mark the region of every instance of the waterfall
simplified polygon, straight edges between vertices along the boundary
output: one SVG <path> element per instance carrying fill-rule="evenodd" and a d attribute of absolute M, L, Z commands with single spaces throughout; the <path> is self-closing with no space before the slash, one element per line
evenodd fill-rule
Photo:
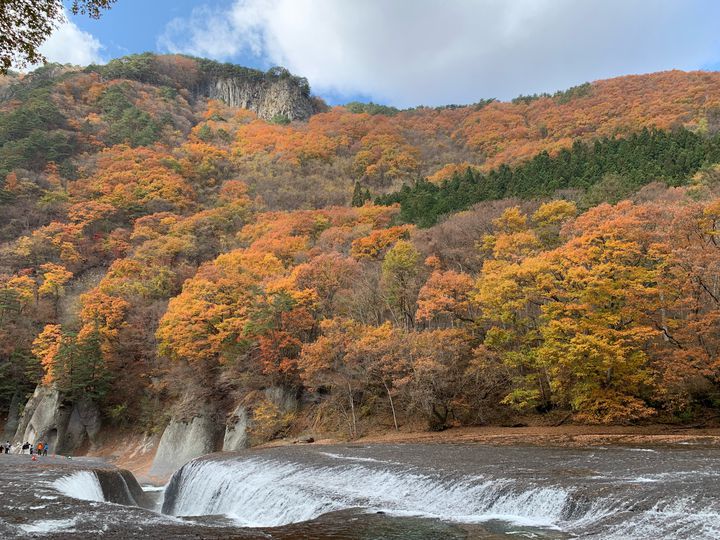
<path fill-rule="evenodd" d="M 67 476 L 60 478 L 51 484 L 56 490 L 65 495 L 74 498 L 83 500 L 103 502 L 105 499 L 101 485 L 97 476 L 93 471 L 79 471 Z"/>
<path fill-rule="evenodd" d="M 477 523 L 498 520 L 516 525 L 560 530 L 588 538 L 720 538 L 720 505 L 710 496 L 687 498 L 672 490 L 661 492 L 655 487 L 663 484 L 643 478 L 636 482 L 625 478 L 594 480 L 600 483 L 588 489 L 586 484 L 558 485 L 549 479 L 525 476 L 505 477 L 434 470 L 430 467 L 411 467 L 395 461 L 345 457 L 329 463 L 315 455 L 313 459 L 301 460 L 250 456 L 246 457 L 199 459 L 192 461 L 175 473 L 166 490 L 162 512 L 177 516 L 224 515 L 247 527 L 279 526 L 313 519 L 329 512 L 352 508 L 360 508 L 404 516 L 423 516 L 461 523 Z"/>
<path fill-rule="evenodd" d="M 225 514 L 245 526 L 277 526 L 311 519 L 330 511 L 359 507 L 405 515 L 419 515 L 463 522 L 475 522 L 498 519 L 529 525 L 549 527 L 561 519 L 568 504 L 568 493 L 562 489 L 550 487 L 537 487 L 520 491 L 515 490 L 511 481 L 488 480 L 480 476 L 466 478 L 455 481 L 409 471 L 378 470 L 355 465 L 343 467 L 317 467 L 259 459 L 248 459 L 240 462 L 231 460 L 217 461 L 196 460 L 185 466 L 170 482 L 162 511 L 178 516 L 192 516 Z"/>

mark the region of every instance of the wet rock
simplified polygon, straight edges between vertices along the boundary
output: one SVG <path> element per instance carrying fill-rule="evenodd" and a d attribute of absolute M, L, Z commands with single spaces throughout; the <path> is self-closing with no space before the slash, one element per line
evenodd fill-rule
<path fill-rule="evenodd" d="M 314 443 L 314 438 L 311 436 L 303 436 L 299 437 L 292 442 L 295 444 L 309 444 Z"/>
<path fill-rule="evenodd" d="M 116 470 L 108 470 L 101 469 L 94 471 L 100 483 L 105 501 L 121 504 L 128 506 L 139 506 L 128 486 L 124 477 Z"/>

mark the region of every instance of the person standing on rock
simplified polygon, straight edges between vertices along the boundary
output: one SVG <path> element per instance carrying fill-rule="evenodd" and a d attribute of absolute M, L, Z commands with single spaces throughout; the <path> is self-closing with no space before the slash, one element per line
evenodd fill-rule
<path fill-rule="evenodd" d="M 10 441 L 8 439 L 5 444 L 4 446 L 5 454 L 9 454 L 10 449 L 11 445 Z"/>
<path fill-rule="evenodd" d="M 43 445 L 42 454 L 43 456 L 47 456 L 48 454 L 48 446 L 47 442 L 44 442 Z"/>

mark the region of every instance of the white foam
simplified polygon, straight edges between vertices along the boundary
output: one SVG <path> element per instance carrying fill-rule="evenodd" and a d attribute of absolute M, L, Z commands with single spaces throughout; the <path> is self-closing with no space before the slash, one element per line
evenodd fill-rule
<path fill-rule="evenodd" d="M 347 461 L 351 461 L 373 463 L 377 463 L 394 464 L 398 465 L 402 463 L 386 460 L 381 460 L 373 458 L 365 457 L 354 456 L 350 456 L 328 452 L 317 452 L 321 455 L 335 459 Z"/>
<path fill-rule="evenodd" d="M 72 519 L 40 520 L 27 524 L 19 525 L 20 529 L 27 533 L 45 534 L 60 531 L 70 532 L 68 531 L 76 524 L 76 518 L 70 518 Z"/>
<path fill-rule="evenodd" d="M 53 482 L 52 485 L 57 491 L 67 496 L 82 500 L 102 502 L 105 501 L 101 485 L 96 474 L 90 471 L 80 471 L 61 478 Z"/>
<path fill-rule="evenodd" d="M 716 505 L 709 507 L 698 507 L 697 501 L 690 498 L 685 497 L 664 501 L 660 501 L 647 511 L 631 516 L 598 537 L 637 540 L 649 538 L 678 539 L 690 538 L 695 539 L 706 539 L 720 538 L 720 508 Z"/>
<path fill-rule="evenodd" d="M 379 470 L 358 465 L 339 467 L 318 467 L 256 459 L 240 461 L 197 461 L 187 465 L 181 474 L 182 480 L 174 502 L 173 514 L 179 516 L 226 515 L 244 526 L 276 526 L 312 519 L 330 511 L 360 507 L 405 515 L 426 516 L 461 522 L 478 522 L 499 519 L 525 525 L 553 527 L 561 520 L 570 493 L 555 487 L 530 487 L 517 492 L 511 480 L 489 480 L 479 476 L 465 477 L 455 480 L 407 471 Z"/>

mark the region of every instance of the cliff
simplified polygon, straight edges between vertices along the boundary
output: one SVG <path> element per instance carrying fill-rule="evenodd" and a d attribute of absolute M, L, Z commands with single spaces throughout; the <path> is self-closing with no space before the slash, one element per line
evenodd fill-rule
<path fill-rule="evenodd" d="M 306 120 L 319 109 L 320 100 L 311 97 L 308 81 L 304 78 L 293 75 L 284 68 L 274 67 L 265 72 L 259 70 L 227 63 L 223 64 L 210 60 L 177 55 L 157 55 L 147 53 L 115 59 L 103 66 L 90 66 L 85 70 L 97 72 L 105 79 L 127 79 L 153 85 L 173 88 L 177 90 L 187 90 L 194 99 L 218 99 L 231 106 L 253 110 L 261 119 L 279 121 Z"/>
<path fill-rule="evenodd" d="M 208 77 L 198 88 L 198 96 L 207 98 L 220 100 L 231 106 L 247 109 L 254 112 L 261 118 L 268 120 L 286 119 L 291 120 L 306 120 L 315 112 L 312 100 L 303 92 L 302 87 L 290 78 L 266 79 L 257 80 L 240 77 Z"/>

